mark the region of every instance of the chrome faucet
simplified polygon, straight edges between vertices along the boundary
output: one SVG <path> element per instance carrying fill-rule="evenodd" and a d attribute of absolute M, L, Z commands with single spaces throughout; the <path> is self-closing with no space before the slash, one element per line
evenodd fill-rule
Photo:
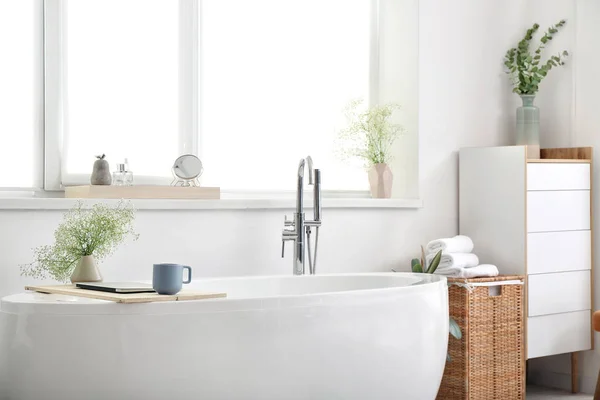
<path fill-rule="evenodd" d="M 319 169 L 314 169 L 312 159 L 309 155 L 306 159 L 301 159 L 299 163 L 297 179 L 296 208 L 293 221 L 287 220 L 287 215 L 284 219 L 284 227 L 292 227 L 288 229 L 283 229 L 282 236 L 282 259 L 285 254 L 285 241 L 294 241 L 293 264 L 293 271 L 294 275 L 302 275 L 306 273 L 305 264 L 305 259 L 308 253 L 309 274 L 315 274 L 316 270 L 317 251 L 319 228 L 321 225 L 321 174 Z M 305 165 L 308 165 L 308 184 L 314 186 L 313 190 L 314 196 L 314 220 L 306 221 L 304 211 L 304 183 Z M 311 236 L 313 226 L 315 229 L 315 241 L 314 256 L 311 257 Z"/>

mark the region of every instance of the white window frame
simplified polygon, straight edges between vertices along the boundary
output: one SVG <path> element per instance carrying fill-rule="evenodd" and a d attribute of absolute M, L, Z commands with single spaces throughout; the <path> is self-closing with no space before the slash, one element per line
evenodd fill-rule
<path fill-rule="evenodd" d="M 37 38 L 34 49 L 36 56 L 35 63 L 34 92 L 37 97 L 34 114 L 36 132 L 34 134 L 34 179 L 32 187 L 28 186 L 7 187 L 0 186 L 0 193 L 29 193 L 38 191 L 44 187 L 44 132 L 45 119 L 44 92 L 45 85 L 44 78 L 44 51 L 43 47 L 44 41 L 44 31 L 43 27 L 44 19 L 44 0 L 38 0 L 34 2 L 35 34 Z"/>
<path fill-rule="evenodd" d="M 62 106 L 65 100 L 64 90 L 66 79 L 64 60 L 65 52 L 63 41 L 65 37 L 65 22 L 66 14 L 62 0 L 44 0 L 44 71 L 45 81 L 44 112 L 45 116 L 43 189 L 47 191 L 61 191 L 65 189 L 62 183 L 62 138 L 66 110 Z M 203 137 L 198 122 L 202 114 L 202 97 L 199 92 L 202 72 L 199 68 L 203 50 L 199 48 L 201 29 L 198 16 L 202 9 L 202 0 L 179 0 L 180 33 L 180 46 L 179 59 L 180 63 L 179 98 L 180 102 L 179 117 L 179 149 L 181 154 L 197 154 Z M 369 104 L 375 104 L 383 100 L 380 96 L 380 73 L 385 66 L 380 65 L 380 36 L 383 0 L 371 0 L 371 41 Z M 224 198 L 286 198 L 293 195 L 292 191 L 264 192 L 231 191 L 223 194 Z M 325 191 L 322 196 L 337 198 L 367 198 L 371 196 L 368 191 Z M 418 198 L 418 173 L 410 184 L 409 196 L 393 196 Z M 158 183 L 156 179 L 147 180 L 136 176 L 136 181 L 143 183 Z M 81 176 L 77 181 L 86 182 L 88 177 Z M 290 168 L 294 168 L 296 160 L 291 160 Z M 417 149 L 409 149 L 416 153 Z"/>
<path fill-rule="evenodd" d="M 63 83 L 65 79 L 65 71 L 63 60 L 64 55 L 62 37 L 64 37 L 63 27 L 64 13 L 62 0 L 44 0 L 44 119 L 45 123 L 44 132 L 44 190 L 49 191 L 63 190 L 61 183 L 61 171 L 62 135 L 64 118 L 63 99 Z"/>
<path fill-rule="evenodd" d="M 45 103 L 44 168 L 44 191 L 63 191 L 63 145 L 64 123 L 67 111 L 63 105 L 67 102 L 65 90 L 67 80 L 65 60 L 67 50 L 64 43 L 66 35 L 66 20 L 68 16 L 62 0 L 44 0 L 44 54 L 46 83 L 45 88 Z M 197 154 L 198 128 L 198 84 L 198 51 L 197 16 L 198 0 L 179 0 L 179 66 L 179 154 Z M 136 175 L 136 182 L 144 184 L 169 184 L 172 178 L 148 177 Z M 90 178 L 85 175 L 71 175 L 69 183 L 85 184 Z"/>

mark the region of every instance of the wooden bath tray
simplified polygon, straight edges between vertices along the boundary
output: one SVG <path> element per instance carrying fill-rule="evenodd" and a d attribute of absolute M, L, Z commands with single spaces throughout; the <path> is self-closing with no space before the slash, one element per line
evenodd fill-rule
<path fill-rule="evenodd" d="M 193 291 L 188 291 L 184 290 L 175 295 L 160 295 L 156 293 L 143 293 L 127 294 L 106 292 L 76 288 L 75 285 L 52 285 L 50 286 L 25 286 L 25 290 L 28 290 L 43 293 L 68 295 L 95 299 L 112 301 L 119 303 L 135 303 L 158 302 L 174 301 L 195 300 L 218 298 L 222 298 L 226 297 L 226 293 L 213 293 Z"/>

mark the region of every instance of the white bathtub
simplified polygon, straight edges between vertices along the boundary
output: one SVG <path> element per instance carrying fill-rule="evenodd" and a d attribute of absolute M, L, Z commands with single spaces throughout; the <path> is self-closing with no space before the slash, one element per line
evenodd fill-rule
<path fill-rule="evenodd" d="M 228 292 L 228 299 L 128 305 L 63 296 L 26 293 L 5 297 L 2 301 L 0 355 L 4 364 L 0 398 L 20 400 L 55 399 L 134 399 L 213 400 L 362 399 L 434 400 L 444 369 L 448 337 L 448 299 L 445 279 L 437 276 L 397 273 L 212 279 L 192 282 L 193 288 Z"/>

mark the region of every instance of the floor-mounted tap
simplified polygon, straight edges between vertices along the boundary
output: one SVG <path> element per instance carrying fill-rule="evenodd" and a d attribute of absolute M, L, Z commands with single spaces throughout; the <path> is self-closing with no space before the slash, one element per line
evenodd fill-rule
<path fill-rule="evenodd" d="M 305 264 L 306 253 L 308 253 L 309 274 L 315 274 L 316 270 L 317 252 L 319 228 L 321 225 L 321 175 L 319 169 L 314 169 L 312 159 L 309 155 L 306 159 L 301 159 L 298 168 L 296 202 L 296 208 L 293 220 L 287 220 L 287 217 L 284 218 L 284 227 L 292 227 L 288 229 L 283 229 L 282 236 L 282 258 L 284 257 L 285 247 L 285 241 L 294 241 L 293 264 L 293 271 L 294 275 L 302 275 L 306 273 Z M 313 190 L 314 196 L 314 220 L 306 221 L 304 211 L 304 176 L 306 163 L 308 166 L 308 184 L 314 186 Z M 314 256 L 311 256 L 311 236 L 313 226 L 315 229 L 315 241 Z"/>

